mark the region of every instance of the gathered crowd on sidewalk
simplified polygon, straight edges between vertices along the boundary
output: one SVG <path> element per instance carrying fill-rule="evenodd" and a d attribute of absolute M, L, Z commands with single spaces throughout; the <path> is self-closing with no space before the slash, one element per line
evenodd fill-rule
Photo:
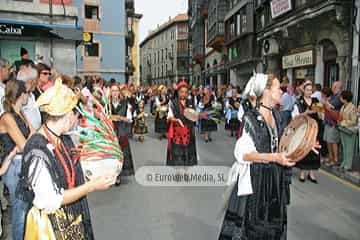
<path fill-rule="evenodd" d="M 344 169 L 344 171 L 360 171 L 353 168 L 359 150 L 358 125 L 358 117 L 360 110 L 352 103 L 353 95 L 351 91 L 343 89 L 341 81 L 334 82 L 331 88 L 323 87 L 307 79 L 294 87 L 285 76 L 279 83 L 280 90 L 276 92 L 266 92 L 277 83 L 271 75 L 252 79 L 243 90 L 232 86 L 190 86 L 183 80 L 168 86 L 137 86 L 133 84 L 120 84 L 114 79 L 105 80 L 98 76 L 83 79 L 77 76 L 67 76 L 43 63 L 35 63 L 27 59 L 24 51 L 23 59 L 12 65 L 4 59 L 0 59 L 0 150 L 1 168 L 0 198 L 2 210 L 6 211 L 11 205 L 12 239 L 24 239 L 29 223 L 24 223 L 34 206 L 49 213 L 56 237 L 60 239 L 66 239 L 67 234 L 73 234 L 71 239 L 94 239 L 86 196 L 90 192 L 109 188 L 112 184 L 121 185 L 121 176 L 133 176 L 135 172 L 129 139 L 133 138 L 140 142 L 144 142 L 149 131 L 148 124 L 148 117 L 153 115 L 156 135 L 161 139 L 168 139 L 168 148 L 164 163 L 171 166 L 192 166 L 197 164 L 195 139 L 196 129 L 207 144 L 217 140 L 211 134 L 223 125 L 228 132 L 230 145 L 237 140 L 235 151 L 243 151 L 245 146 L 258 147 L 255 137 L 259 132 L 252 133 L 248 128 L 249 122 L 254 121 L 261 115 L 266 116 L 266 111 L 276 109 L 281 115 L 274 115 L 275 125 L 280 122 L 287 126 L 295 116 L 306 115 L 317 121 L 319 129 L 317 139 L 321 145 L 320 154 L 312 152 L 294 166 L 300 170 L 298 178 L 300 182 L 310 181 L 317 184 L 316 171 L 323 165 Z M 80 117 L 76 109 L 78 101 L 89 108 L 93 107 L 93 96 L 102 104 L 104 94 L 109 92 L 110 112 L 119 143 L 124 154 L 124 165 L 120 176 L 105 176 L 101 178 L 85 181 L 79 162 L 74 161 L 71 150 L 74 144 L 68 133 L 75 128 Z M 184 114 L 189 107 L 198 115 L 197 121 L 190 121 Z M 272 106 L 274 94 L 279 94 L 279 103 Z M 260 151 L 275 153 L 276 145 Z M 65 231 L 59 224 L 64 221 L 70 223 Z M 223 223 L 225 227 L 231 217 L 227 214 Z M 256 87 L 260 80 L 262 85 L 261 91 Z M 9 204 L 3 192 L 9 194 Z M 68 214 L 63 220 L 60 212 Z M 276 162 L 289 167 L 290 163 Z M 148 103 L 150 112 L 145 111 Z M 58 77 L 62 79 L 62 83 L 57 82 Z M 279 205 L 286 206 L 285 201 Z M 222 232 L 224 239 L 227 233 Z M 281 133 L 274 132 L 277 137 Z M 258 112 L 254 109 L 264 109 Z M 274 159 L 282 158 L 276 155 Z"/>

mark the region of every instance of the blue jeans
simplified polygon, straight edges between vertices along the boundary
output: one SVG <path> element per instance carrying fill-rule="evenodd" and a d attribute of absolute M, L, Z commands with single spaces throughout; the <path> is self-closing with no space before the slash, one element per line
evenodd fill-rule
<path fill-rule="evenodd" d="M 9 189 L 11 205 L 12 205 L 12 240 L 23 240 L 24 236 L 24 228 L 27 210 L 28 210 L 28 203 L 21 200 L 16 197 L 16 188 L 19 180 L 19 176 L 21 169 L 21 163 L 22 159 L 21 155 L 17 155 L 12 161 L 10 165 L 8 170 L 4 176 L 4 182 L 8 189 Z"/>

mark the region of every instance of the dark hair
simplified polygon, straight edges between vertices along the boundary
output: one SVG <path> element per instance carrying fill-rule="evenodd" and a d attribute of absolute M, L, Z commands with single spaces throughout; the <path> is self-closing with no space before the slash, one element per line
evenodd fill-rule
<path fill-rule="evenodd" d="M 341 97 L 347 102 L 351 102 L 353 98 L 353 95 L 351 91 L 346 90 L 341 92 Z"/>
<path fill-rule="evenodd" d="M 7 82 L 5 90 L 5 94 L 3 103 L 3 107 L 6 112 L 10 112 L 13 110 L 12 105 L 12 104 L 16 103 L 16 102 L 21 95 L 26 92 L 26 87 L 24 82 L 22 81 L 15 80 L 11 80 Z"/>
<path fill-rule="evenodd" d="M 73 89 L 74 83 L 74 79 L 67 75 L 62 75 L 62 83 L 67 86 L 67 87 L 71 89 L 72 87 Z"/>
<path fill-rule="evenodd" d="M 74 81 L 74 84 L 75 86 L 80 84 L 83 85 L 83 81 L 81 77 L 77 76 L 75 76 L 73 77 Z"/>
<path fill-rule="evenodd" d="M 317 91 L 321 91 L 322 87 L 321 84 L 317 83 L 316 85 L 315 83 L 315 87 Z"/>
<path fill-rule="evenodd" d="M 304 91 L 305 89 L 305 88 L 309 86 L 313 87 L 313 84 L 311 83 L 306 83 L 304 86 Z"/>
<path fill-rule="evenodd" d="M 45 70 L 50 71 L 51 71 L 51 68 L 47 65 L 43 63 L 38 63 L 36 66 L 36 67 L 38 71 L 39 76 L 41 72 Z"/>
<path fill-rule="evenodd" d="M 321 92 L 323 93 L 321 94 L 323 94 L 327 97 L 329 97 L 333 95 L 331 88 L 327 87 L 324 87 L 326 88 L 323 88 Z"/>

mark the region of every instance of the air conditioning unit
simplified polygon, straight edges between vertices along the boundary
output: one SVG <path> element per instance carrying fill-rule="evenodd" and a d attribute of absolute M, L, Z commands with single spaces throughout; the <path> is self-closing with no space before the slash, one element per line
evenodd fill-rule
<path fill-rule="evenodd" d="M 263 50 L 263 55 L 266 56 L 275 55 L 279 54 L 279 46 L 278 42 L 274 39 L 272 38 L 268 38 L 270 39 L 266 39 L 263 41 L 262 52 Z"/>

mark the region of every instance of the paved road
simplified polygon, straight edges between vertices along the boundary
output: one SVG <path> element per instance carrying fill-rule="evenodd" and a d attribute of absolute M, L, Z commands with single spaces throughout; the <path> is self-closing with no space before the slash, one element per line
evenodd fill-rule
<path fill-rule="evenodd" d="M 217 217 L 224 187 L 145 187 L 138 184 L 134 177 L 130 177 L 118 188 L 113 188 L 105 192 L 94 193 L 89 197 L 96 239 L 159 240 L 183 240 L 187 239 L 216 240 L 222 220 Z M 319 184 L 301 183 L 294 178 L 292 186 L 291 204 L 288 212 L 289 218 L 288 240 L 360 240 L 360 190 L 342 183 L 330 176 L 319 172 Z M 201 165 L 213 165 L 231 166 L 234 160 L 233 155 L 234 140 L 224 131 L 222 125 L 218 132 L 214 134 L 213 143 L 205 143 L 201 140 L 198 141 L 198 149 Z M 166 140 L 159 141 L 154 134 L 149 134 L 144 143 L 131 141 L 131 145 L 136 168 L 151 165 L 165 165 Z M 153 128 L 151 120 L 148 125 Z"/>

